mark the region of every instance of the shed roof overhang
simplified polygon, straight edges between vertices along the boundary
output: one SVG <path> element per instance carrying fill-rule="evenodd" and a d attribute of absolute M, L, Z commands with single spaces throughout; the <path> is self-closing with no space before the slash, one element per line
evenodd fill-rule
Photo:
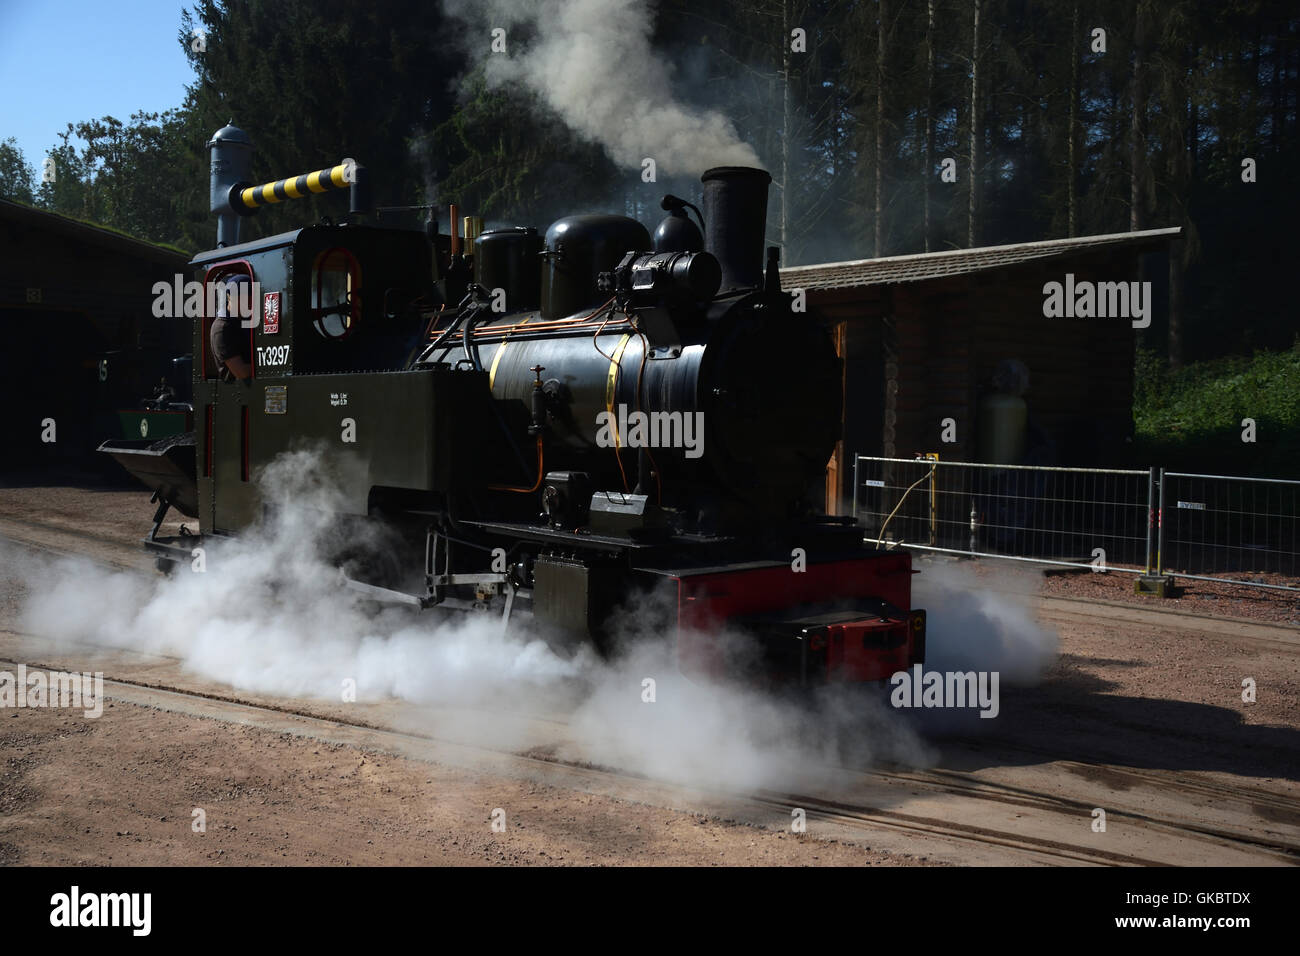
<path fill-rule="evenodd" d="M 179 250 L 138 239 L 112 229 L 10 200 L 0 199 L 0 221 L 82 241 L 126 256 L 166 265 L 177 270 L 183 269 L 189 257 Z"/>
<path fill-rule="evenodd" d="M 854 297 L 850 290 L 866 291 L 872 287 L 943 279 L 1012 268 L 1054 259 L 1082 258 L 1122 251 L 1140 254 L 1162 250 L 1181 233 L 1180 226 L 1123 233 L 1070 238 L 880 258 L 816 264 L 780 269 L 782 288 L 801 288 L 811 292 L 845 291 L 833 298 L 847 300 Z"/>

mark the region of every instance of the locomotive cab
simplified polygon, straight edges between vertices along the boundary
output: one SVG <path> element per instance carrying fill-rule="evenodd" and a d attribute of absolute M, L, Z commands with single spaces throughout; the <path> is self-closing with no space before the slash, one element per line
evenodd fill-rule
<path fill-rule="evenodd" d="M 196 461 L 200 524 L 206 531 L 231 532 L 245 527 L 259 514 L 254 475 L 294 439 L 346 445 L 348 411 L 361 398 L 349 377 L 359 373 L 400 373 L 425 328 L 421 308 L 437 300 L 430 270 L 431 249 L 420 233 L 363 226 L 320 224 L 265 239 L 212 250 L 193 259 L 197 278 L 206 286 L 239 274 L 252 281 L 252 315 L 241 317 L 247 329 L 251 374 L 246 380 L 231 380 L 213 354 L 210 336 L 213 314 L 194 322 L 194 354 L 201 356 L 195 380 Z M 393 401 L 410 401 L 411 384 L 391 385 Z M 353 503 L 354 513 L 365 513 L 365 500 Z"/>

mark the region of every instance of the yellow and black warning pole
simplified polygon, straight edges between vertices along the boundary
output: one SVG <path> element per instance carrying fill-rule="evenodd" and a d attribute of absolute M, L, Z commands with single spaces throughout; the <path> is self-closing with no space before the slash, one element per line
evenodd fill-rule
<path fill-rule="evenodd" d="M 218 216 L 218 248 L 240 242 L 240 218 L 254 214 L 263 206 L 311 195 L 346 188 L 351 190 L 349 214 L 355 216 L 370 212 L 369 178 L 367 169 L 351 159 L 332 167 L 259 185 L 250 183 L 252 145 L 248 135 L 231 124 L 216 132 L 208 145 L 210 152 L 210 210 Z"/>
<path fill-rule="evenodd" d="M 305 174 L 259 185 L 240 188 L 237 198 L 232 196 L 232 205 L 242 205 L 247 211 L 254 211 L 262 206 L 336 189 L 349 188 L 356 182 L 357 174 L 363 169 L 352 162 L 342 164 Z"/>

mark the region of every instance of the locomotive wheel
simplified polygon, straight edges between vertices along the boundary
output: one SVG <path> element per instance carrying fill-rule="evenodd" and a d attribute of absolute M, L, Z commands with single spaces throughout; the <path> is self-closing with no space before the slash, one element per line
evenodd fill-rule
<path fill-rule="evenodd" d="M 160 556 L 155 559 L 155 564 L 156 570 L 166 577 L 171 577 L 176 569 L 177 562 L 167 557 Z"/>

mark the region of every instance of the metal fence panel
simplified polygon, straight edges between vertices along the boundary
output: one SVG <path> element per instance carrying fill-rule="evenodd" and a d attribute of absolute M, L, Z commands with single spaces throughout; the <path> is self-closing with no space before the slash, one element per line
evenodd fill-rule
<path fill-rule="evenodd" d="M 854 515 L 869 541 L 976 556 L 992 556 L 1066 566 L 1103 568 L 1140 573 L 1148 567 L 1154 484 L 1150 471 L 990 465 L 929 459 L 893 459 L 858 456 L 855 465 Z"/>
<path fill-rule="evenodd" d="M 1176 577 L 1229 582 L 1289 591 L 1300 591 L 1300 482 L 1296 481 L 1168 472 L 1161 472 L 1161 512 L 1158 572 Z"/>

